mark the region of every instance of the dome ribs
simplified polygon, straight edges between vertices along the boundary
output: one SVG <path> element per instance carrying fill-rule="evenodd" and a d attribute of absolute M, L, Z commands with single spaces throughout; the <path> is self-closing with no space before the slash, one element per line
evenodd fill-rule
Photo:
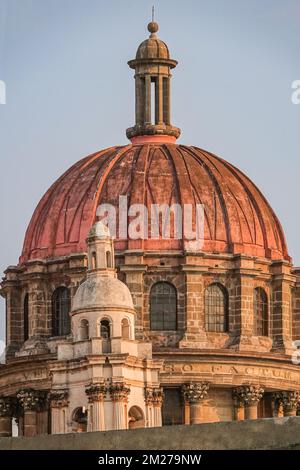
<path fill-rule="evenodd" d="M 38 248 L 40 248 L 40 236 L 44 226 L 44 221 L 48 210 L 51 205 L 53 197 L 56 189 L 66 176 L 77 168 L 81 164 L 78 162 L 73 165 L 56 180 L 42 198 L 39 203 L 33 214 L 27 229 L 23 246 L 22 254 L 20 258 L 20 263 L 22 263 L 23 259 L 27 259 L 31 257 L 31 253 Z M 84 160 L 85 160 L 89 157 L 85 157 Z"/>
<path fill-rule="evenodd" d="M 153 195 L 151 184 L 150 186 L 149 177 L 149 170 L 151 166 L 153 157 L 153 152 L 150 152 L 149 157 L 147 173 L 146 184 L 147 191 L 149 195 L 151 200 L 151 204 L 155 204 L 156 203 L 154 193 Z M 148 201 L 148 197 L 147 200 L 149 204 L 150 202 Z"/>
<path fill-rule="evenodd" d="M 57 199 L 57 195 L 60 194 L 62 188 L 64 188 L 66 180 L 69 179 L 72 174 L 77 174 L 81 165 L 81 161 L 76 164 L 72 166 L 70 170 L 66 171 L 58 181 L 52 185 L 50 189 L 46 194 L 46 197 L 49 192 L 49 197 L 46 204 L 42 208 L 38 217 L 38 222 L 35 226 L 35 238 L 33 238 L 34 242 L 34 253 L 37 249 L 40 250 L 45 251 L 45 257 L 51 256 L 51 246 L 55 243 L 51 242 L 51 238 L 53 231 L 53 227 L 51 223 L 52 219 L 52 215 L 54 203 Z M 50 225 L 51 230 L 48 235 L 46 231 L 47 224 Z M 86 161 L 88 157 L 83 160 Z M 29 255 L 31 257 L 31 251 Z"/>
<path fill-rule="evenodd" d="M 72 244 L 77 244 L 79 240 L 79 230 L 81 219 L 78 220 L 78 227 L 77 234 L 74 234 L 73 240 L 70 240 L 68 234 L 68 230 L 65 224 L 68 222 L 71 226 L 74 221 L 74 219 L 80 210 L 81 204 L 86 197 L 93 181 L 95 179 L 94 172 L 94 167 L 100 160 L 103 165 L 102 157 L 114 153 L 115 149 L 114 148 L 110 148 L 90 157 L 88 161 L 85 161 L 78 169 L 80 174 L 71 179 L 66 192 L 62 196 L 60 200 L 61 204 L 56 222 L 53 226 L 53 240 L 51 249 L 55 250 L 60 245 Z M 75 210 L 73 215 L 70 214 L 70 208 L 68 208 L 68 203 L 72 197 L 75 205 Z"/>
<path fill-rule="evenodd" d="M 87 233 L 91 226 L 95 221 L 97 208 L 101 197 L 101 193 L 106 180 L 116 164 L 118 162 L 123 158 L 127 151 L 131 149 L 131 145 L 122 147 L 118 147 L 116 153 L 111 160 L 106 166 L 105 171 L 104 171 L 96 191 L 91 210 L 89 214 L 90 218 L 88 218 L 83 228 L 85 234 L 84 237 L 86 238 Z"/>
<path fill-rule="evenodd" d="M 193 193 L 194 199 L 195 204 L 196 202 L 195 194 L 197 195 L 199 202 L 203 205 L 204 215 L 209 233 L 210 240 L 214 239 L 216 235 L 216 229 L 215 225 L 212 229 L 209 219 L 209 215 L 207 211 L 207 206 L 202 199 L 198 190 L 194 184 L 193 183 L 191 175 L 189 171 L 188 171 L 188 167 L 185 159 L 184 152 L 183 153 L 181 149 L 179 150 L 185 162 L 186 168 L 188 172 L 189 173 L 190 183 L 193 189 L 194 195 Z M 215 209 L 215 202 L 216 204 L 215 197 L 215 191 L 214 194 L 214 211 Z M 216 211 L 214 215 L 214 219 L 216 222 Z"/>
<path fill-rule="evenodd" d="M 42 198 L 33 215 L 27 230 L 20 260 L 21 264 L 33 259 L 53 258 L 86 251 L 86 235 L 95 220 L 97 207 L 101 203 L 111 203 L 118 209 L 119 195 L 128 195 L 128 205 L 136 203 L 145 204 L 150 215 L 151 203 L 171 205 L 175 203 L 182 205 L 199 203 L 204 205 L 205 226 L 204 245 L 200 251 L 208 253 L 242 253 L 247 255 L 271 259 L 285 259 L 290 261 L 282 228 L 270 205 L 258 189 L 245 175 L 232 165 L 210 153 L 198 148 L 166 143 L 148 143 L 109 148 L 86 157 L 67 170 L 50 188 Z M 132 249 L 142 249 L 146 251 L 179 250 L 193 250 L 193 244 L 187 241 L 174 239 L 173 233 L 169 239 L 162 239 L 160 226 L 160 239 L 138 240 L 116 239 L 115 245 L 117 250 Z M 148 230 L 151 235 L 151 226 L 149 221 Z"/>
<path fill-rule="evenodd" d="M 198 149 L 197 148 L 198 152 L 194 151 L 197 149 L 195 147 L 191 147 L 181 146 L 196 160 L 201 161 L 202 165 L 206 172 L 206 173 L 211 181 L 213 187 L 214 187 L 219 199 L 220 205 L 222 211 L 225 224 L 227 248 L 228 253 L 232 243 L 231 226 L 227 209 L 222 190 L 220 185 L 217 179 L 213 173 L 211 169 L 204 159 L 205 156 L 202 150 Z"/>
<path fill-rule="evenodd" d="M 149 144 L 144 146 L 138 146 L 135 151 L 133 163 L 132 168 L 132 180 L 128 202 L 128 208 L 134 204 L 141 204 L 145 205 L 146 199 L 146 178 L 148 167 L 148 161 L 150 149 Z M 144 249 L 144 239 L 132 240 L 128 239 L 127 245 L 128 249 Z M 127 218 L 127 225 L 130 222 Z"/>
<path fill-rule="evenodd" d="M 165 147 L 168 151 L 169 156 L 170 155 L 173 168 L 175 183 L 176 181 L 176 190 L 178 199 L 177 201 L 183 209 L 185 204 L 195 203 L 195 197 L 194 195 L 190 176 L 185 159 L 181 151 L 179 146 L 169 145 L 165 145 Z M 185 250 L 189 249 L 189 240 L 185 240 L 183 236 L 181 243 L 181 248 Z"/>
<path fill-rule="evenodd" d="M 240 229 L 240 236 L 243 243 L 256 243 L 255 218 L 253 210 L 253 206 L 250 199 L 248 194 L 246 192 L 247 205 L 247 209 L 251 211 L 252 217 L 252 221 L 254 228 L 254 230 L 251 228 L 249 214 L 246 214 L 246 207 L 244 208 L 241 202 L 233 190 L 229 180 L 226 185 L 226 189 L 231 196 L 234 201 L 234 209 L 237 216 L 237 221 L 239 225 Z M 216 170 L 225 180 L 224 170 L 229 171 L 224 165 L 224 163 L 215 156 L 213 160 L 209 152 L 203 151 L 203 153 L 210 162 L 211 164 Z M 241 215 L 244 222 L 248 229 L 248 234 L 251 240 L 247 240 L 248 238 L 242 224 Z M 223 171 L 220 172 L 219 165 L 221 165 Z M 240 209 L 241 216 L 239 215 L 238 208 Z M 242 185 L 239 186 L 243 189 Z M 232 175 L 232 172 L 229 173 Z"/>
<path fill-rule="evenodd" d="M 182 207 L 184 203 L 181 191 L 181 184 L 180 186 L 177 170 L 176 162 L 174 158 L 174 153 L 175 155 L 174 149 L 172 145 L 163 145 L 161 148 L 161 152 L 165 155 L 169 162 L 170 166 L 171 167 L 174 180 L 174 188 L 172 188 L 172 194 L 174 191 L 175 200 L 176 198 L 175 203 L 180 204 L 181 208 Z M 184 240 L 178 240 L 178 249 L 184 250 Z"/>
<path fill-rule="evenodd" d="M 239 170 L 238 170 L 232 165 L 224 161 L 223 164 L 230 169 L 241 183 L 247 193 L 248 194 L 257 213 L 264 236 L 264 246 L 266 251 L 265 256 L 269 258 L 269 252 L 275 249 L 276 250 L 283 253 L 285 258 L 289 259 L 287 251 L 284 247 L 286 246 L 285 244 L 283 232 L 280 223 L 265 197 L 250 179 Z M 271 242 L 268 230 L 269 227 L 271 229 L 276 246 L 271 246 Z M 267 212 L 266 216 L 265 218 L 262 211 Z M 280 246 L 275 242 L 279 242 L 280 238 Z M 261 206 L 257 202 L 259 199 Z"/>
<path fill-rule="evenodd" d="M 144 245 L 146 249 L 155 250 L 181 249 L 180 240 L 174 239 L 173 235 L 172 224 L 171 225 L 171 239 L 163 239 L 162 226 L 159 222 L 159 238 L 151 238 L 151 204 L 166 204 L 170 206 L 178 200 L 174 192 L 176 184 L 174 180 L 174 171 L 172 159 L 164 145 L 158 146 L 154 146 L 150 145 L 151 151 L 150 153 L 148 169 L 146 177 L 146 181 L 147 195 L 150 197 L 147 199 L 148 219 L 148 232 L 150 239 L 145 242 Z"/>
<path fill-rule="evenodd" d="M 75 221 L 78 220 L 80 221 L 84 219 L 84 207 L 87 201 L 94 199 L 89 197 L 90 192 L 94 198 L 95 191 L 101 179 L 101 175 L 105 166 L 114 157 L 118 151 L 118 147 L 109 149 L 103 153 L 98 155 L 98 159 L 96 161 L 92 161 L 90 166 L 95 163 L 98 167 L 88 187 L 83 191 L 76 208 L 72 218 L 69 224 L 69 228 L 65 242 L 68 243 L 78 243 L 80 238 L 80 222 L 77 226 L 75 231 L 74 229 Z M 74 197 L 77 197 L 77 192 L 74 187 Z M 79 183 L 79 192 L 81 189 L 81 183 Z M 73 231 L 73 237 L 71 236 Z M 93 190 L 93 186 L 95 189 Z"/>

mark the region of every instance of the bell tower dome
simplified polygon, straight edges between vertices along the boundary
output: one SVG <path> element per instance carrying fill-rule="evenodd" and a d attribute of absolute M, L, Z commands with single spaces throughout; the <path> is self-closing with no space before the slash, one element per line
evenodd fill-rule
<path fill-rule="evenodd" d="M 171 59 L 168 47 L 164 42 L 157 37 L 159 26 L 154 20 L 148 24 L 149 38 L 141 43 L 137 51 L 135 59 L 128 62 L 129 67 L 135 70 L 135 123 L 134 127 L 128 128 L 126 132 L 127 136 L 133 144 L 138 143 L 144 143 L 152 141 L 157 142 L 175 142 L 180 135 L 181 130 L 171 124 L 171 69 L 175 68 L 177 64 L 176 60 Z"/>

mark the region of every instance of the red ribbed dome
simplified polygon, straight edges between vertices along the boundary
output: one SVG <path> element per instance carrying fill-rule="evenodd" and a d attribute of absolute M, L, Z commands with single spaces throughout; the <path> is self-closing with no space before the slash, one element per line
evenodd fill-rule
<path fill-rule="evenodd" d="M 38 205 L 27 230 L 20 262 L 41 258 L 53 258 L 86 251 L 86 237 L 96 217 L 96 209 L 100 203 L 110 203 L 117 207 L 119 195 L 127 195 L 129 206 L 135 203 L 144 204 L 148 207 L 152 204 L 203 204 L 205 212 L 204 244 L 202 251 L 209 253 L 240 253 L 273 259 L 289 259 L 283 231 L 277 218 L 265 198 L 252 182 L 241 172 L 232 165 L 210 153 L 195 147 L 172 144 L 148 144 L 113 147 L 86 157 L 74 165 L 51 186 Z M 184 241 L 172 239 L 168 240 L 122 240 L 116 239 L 116 250 L 133 249 L 156 250 L 185 250 Z"/>

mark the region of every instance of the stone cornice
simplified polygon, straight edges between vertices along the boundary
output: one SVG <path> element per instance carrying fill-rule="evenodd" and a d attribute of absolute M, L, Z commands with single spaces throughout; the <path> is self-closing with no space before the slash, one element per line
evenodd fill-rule
<path fill-rule="evenodd" d="M 295 283 L 296 281 L 296 276 L 293 275 L 288 273 L 280 273 L 276 274 L 271 274 L 271 275 L 272 282 L 281 281 L 279 282 L 284 282 Z"/>
<path fill-rule="evenodd" d="M 270 361 L 275 363 L 285 363 L 287 365 L 300 370 L 298 366 L 293 365 L 291 361 L 291 356 L 287 355 L 258 352 L 240 351 L 229 349 L 204 349 L 193 349 L 185 348 L 181 350 L 179 349 L 165 348 L 160 351 L 153 351 L 153 355 L 164 360 L 174 359 L 174 361 L 178 360 L 180 361 L 184 359 L 195 361 L 195 356 L 201 361 L 214 360 L 218 361 L 223 358 L 226 361 L 235 361 L 238 359 L 243 359 L 255 361 L 256 364 L 265 361 Z"/>
<path fill-rule="evenodd" d="M 84 312 L 85 313 L 88 315 L 89 312 L 108 312 L 112 311 L 125 313 L 126 312 L 131 313 L 135 313 L 135 310 L 130 308 L 122 307 L 115 307 L 111 306 L 109 307 L 100 307 L 86 308 L 82 308 L 77 310 L 73 310 L 70 314 L 72 316 L 79 314 Z"/>
<path fill-rule="evenodd" d="M 292 266 L 291 262 L 290 262 L 286 260 L 273 260 L 271 264 L 273 266 L 283 266 L 292 267 Z"/>
<path fill-rule="evenodd" d="M 198 265 L 192 264 L 194 265 L 188 264 L 181 264 L 180 267 L 180 269 L 182 272 L 195 274 L 199 273 L 200 274 L 209 273 L 209 266 L 202 265 Z"/>
<path fill-rule="evenodd" d="M 120 272 L 128 273 L 132 272 L 137 273 L 135 272 L 140 272 L 142 273 L 147 271 L 148 267 L 147 265 L 143 264 L 127 264 L 119 267 Z"/>

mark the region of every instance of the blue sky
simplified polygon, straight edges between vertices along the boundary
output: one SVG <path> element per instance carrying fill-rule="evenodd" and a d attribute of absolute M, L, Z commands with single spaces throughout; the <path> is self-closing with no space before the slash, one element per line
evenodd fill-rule
<path fill-rule="evenodd" d="M 300 173 L 299 144 L 300 105 L 291 104 L 291 83 L 300 77 L 300 0 L 155 0 L 0 0 L 0 79 L 5 81 L 7 89 L 7 105 L 0 105 L 0 193 L 1 215 L 0 246 L 0 271 L 17 262 L 21 251 L 25 230 L 34 209 L 43 193 L 60 174 L 81 157 L 107 146 L 126 143 L 125 129 L 134 122 L 134 87 L 133 74 L 126 62 L 134 57 L 138 45 L 147 35 L 146 26 L 150 18 L 152 4 L 156 5 L 156 18 L 160 25 L 159 36 L 168 43 L 172 56 L 180 62 L 173 75 L 172 93 L 173 123 L 183 129 L 180 142 L 202 147 L 218 154 L 243 170 L 263 191 L 282 222 L 295 265 L 300 265 L 299 177 Z M 4 301 L 0 300 L 0 338 L 4 333 Z"/>

